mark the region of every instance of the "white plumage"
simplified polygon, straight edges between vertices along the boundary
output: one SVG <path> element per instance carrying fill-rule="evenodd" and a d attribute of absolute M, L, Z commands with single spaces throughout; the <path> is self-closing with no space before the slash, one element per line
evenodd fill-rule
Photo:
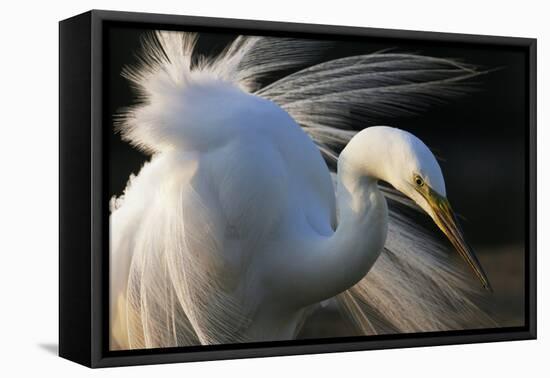
<path fill-rule="evenodd" d="M 414 207 L 402 194 L 410 198 L 445 228 L 445 219 L 433 212 L 429 189 L 442 200 L 445 195 L 443 176 L 433 155 L 423 143 L 408 133 L 390 127 L 369 127 L 356 135 L 351 126 L 360 122 L 366 126 L 397 113 L 416 111 L 429 103 L 460 93 L 462 80 L 480 74 L 472 68 L 449 60 L 404 54 L 376 54 L 348 57 L 312 65 L 331 44 L 309 40 L 261 37 L 239 37 L 217 58 L 197 59 L 193 55 L 197 35 L 178 32 L 159 32 L 145 40 L 141 65 L 124 72 L 140 92 L 143 103 L 126 111 L 119 127 L 124 138 L 152 156 L 136 177 L 131 177 L 123 196 L 112 200 L 111 229 L 111 349 L 126 349 L 293 339 L 309 313 L 323 300 L 336 301 L 362 333 L 409 332 L 488 327 L 495 325 L 469 298 L 476 290 L 468 276 L 448 262 L 446 250 L 396 208 L 397 204 Z M 261 89 L 261 78 L 281 69 L 299 70 Z M 475 258 L 469 262 L 483 281 L 484 275 Z M 377 185 L 379 180 L 390 182 L 398 191 Z M 331 174 L 328 165 L 338 162 L 337 176 Z M 460 246 L 465 243 L 460 235 L 450 233 Z M 415 177 L 421 177 L 423 190 L 414 185 Z M 338 158 L 339 148 L 348 145 Z"/>

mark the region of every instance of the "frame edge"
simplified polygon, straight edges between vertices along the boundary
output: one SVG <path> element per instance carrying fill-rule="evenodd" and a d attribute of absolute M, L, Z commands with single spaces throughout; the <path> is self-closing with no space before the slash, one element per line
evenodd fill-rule
<path fill-rule="evenodd" d="M 90 323 L 91 298 L 90 285 L 91 276 L 90 265 L 90 173 L 89 162 L 90 138 L 89 134 L 91 110 L 90 103 L 90 27 L 91 13 L 88 12 L 59 22 L 59 356 L 90 367 L 90 346 L 93 338 Z"/>

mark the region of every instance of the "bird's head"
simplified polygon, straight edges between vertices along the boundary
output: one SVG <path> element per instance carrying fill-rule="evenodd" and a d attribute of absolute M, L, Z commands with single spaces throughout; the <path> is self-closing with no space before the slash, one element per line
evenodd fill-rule
<path fill-rule="evenodd" d="M 363 150 L 367 157 L 364 169 L 371 175 L 389 183 L 395 188 L 413 201 L 429 215 L 474 272 L 481 282 L 484 288 L 491 290 L 490 284 L 486 275 L 474 252 L 465 239 L 453 210 L 447 198 L 444 178 L 440 167 L 435 157 L 428 147 L 419 139 L 410 133 L 396 128 L 381 126 L 367 128 L 358 134 L 363 134 L 358 140 L 368 141 L 368 145 L 363 145 Z M 377 155 L 374 159 L 373 154 Z"/>

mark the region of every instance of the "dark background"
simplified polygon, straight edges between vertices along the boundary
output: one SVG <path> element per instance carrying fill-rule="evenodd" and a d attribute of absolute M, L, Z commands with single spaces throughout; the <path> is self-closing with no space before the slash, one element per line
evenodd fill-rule
<path fill-rule="evenodd" d="M 370 53 L 390 48 L 392 52 L 403 52 L 456 59 L 491 72 L 476 78 L 472 85 L 474 90 L 462 97 L 432 107 L 418 116 L 388 118 L 382 123 L 410 131 L 426 143 L 440 159 L 440 164 L 445 177 L 448 196 L 454 208 L 462 219 L 462 225 L 467 238 L 477 252 L 496 293 L 483 306 L 504 326 L 524 325 L 524 284 L 526 187 L 527 99 L 527 56 L 524 50 L 503 47 L 381 39 L 353 39 L 348 37 L 337 40 L 337 44 L 320 61 L 351 55 Z M 126 27 L 112 27 L 108 29 L 106 51 L 108 75 L 105 97 L 109 119 L 109 196 L 117 196 L 121 194 L 131 173 L 137 174 L 148 157 L 121 140 L 113 128 L 113 120 L 124 107 L 137 103 L 136 94 L 121 75 L 123 67 L 136 64 L 141 45 L 141 39 L 148 30 Z M 197 52 L 209 56 L 219 52 L 237 36 L 233 33 L 200 33 Z M 338 314 L 328 314 L 305 330 L 313 335 L 325 332 L 331 335 L 336 331 L 326 331 L 328 324 L 337 328 Z M 281 72 L 265 80 L 266 84 L 290 72 Z M 425 225 L 439 233 L 426 216 Z M 370 125 L 357 125 L 358 130 Z"/>

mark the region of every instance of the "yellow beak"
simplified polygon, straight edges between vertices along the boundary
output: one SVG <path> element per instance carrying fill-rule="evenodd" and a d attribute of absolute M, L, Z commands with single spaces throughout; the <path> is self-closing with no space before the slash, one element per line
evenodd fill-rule
<path fill-rule="evenodd" d="M 455 215 L 447 199 L 436 192 L 428 188 L 427 192 L 424 196 L 428 202 L 432 210 L 432 217 L 434 221 L 441 230 L 447 237 L 451 243 L 474 272 L 481 282 L 484 288 L 491 292 L 493 291 L 487 277 L 480 263 L 472 249 L 465 240 Z"/>

